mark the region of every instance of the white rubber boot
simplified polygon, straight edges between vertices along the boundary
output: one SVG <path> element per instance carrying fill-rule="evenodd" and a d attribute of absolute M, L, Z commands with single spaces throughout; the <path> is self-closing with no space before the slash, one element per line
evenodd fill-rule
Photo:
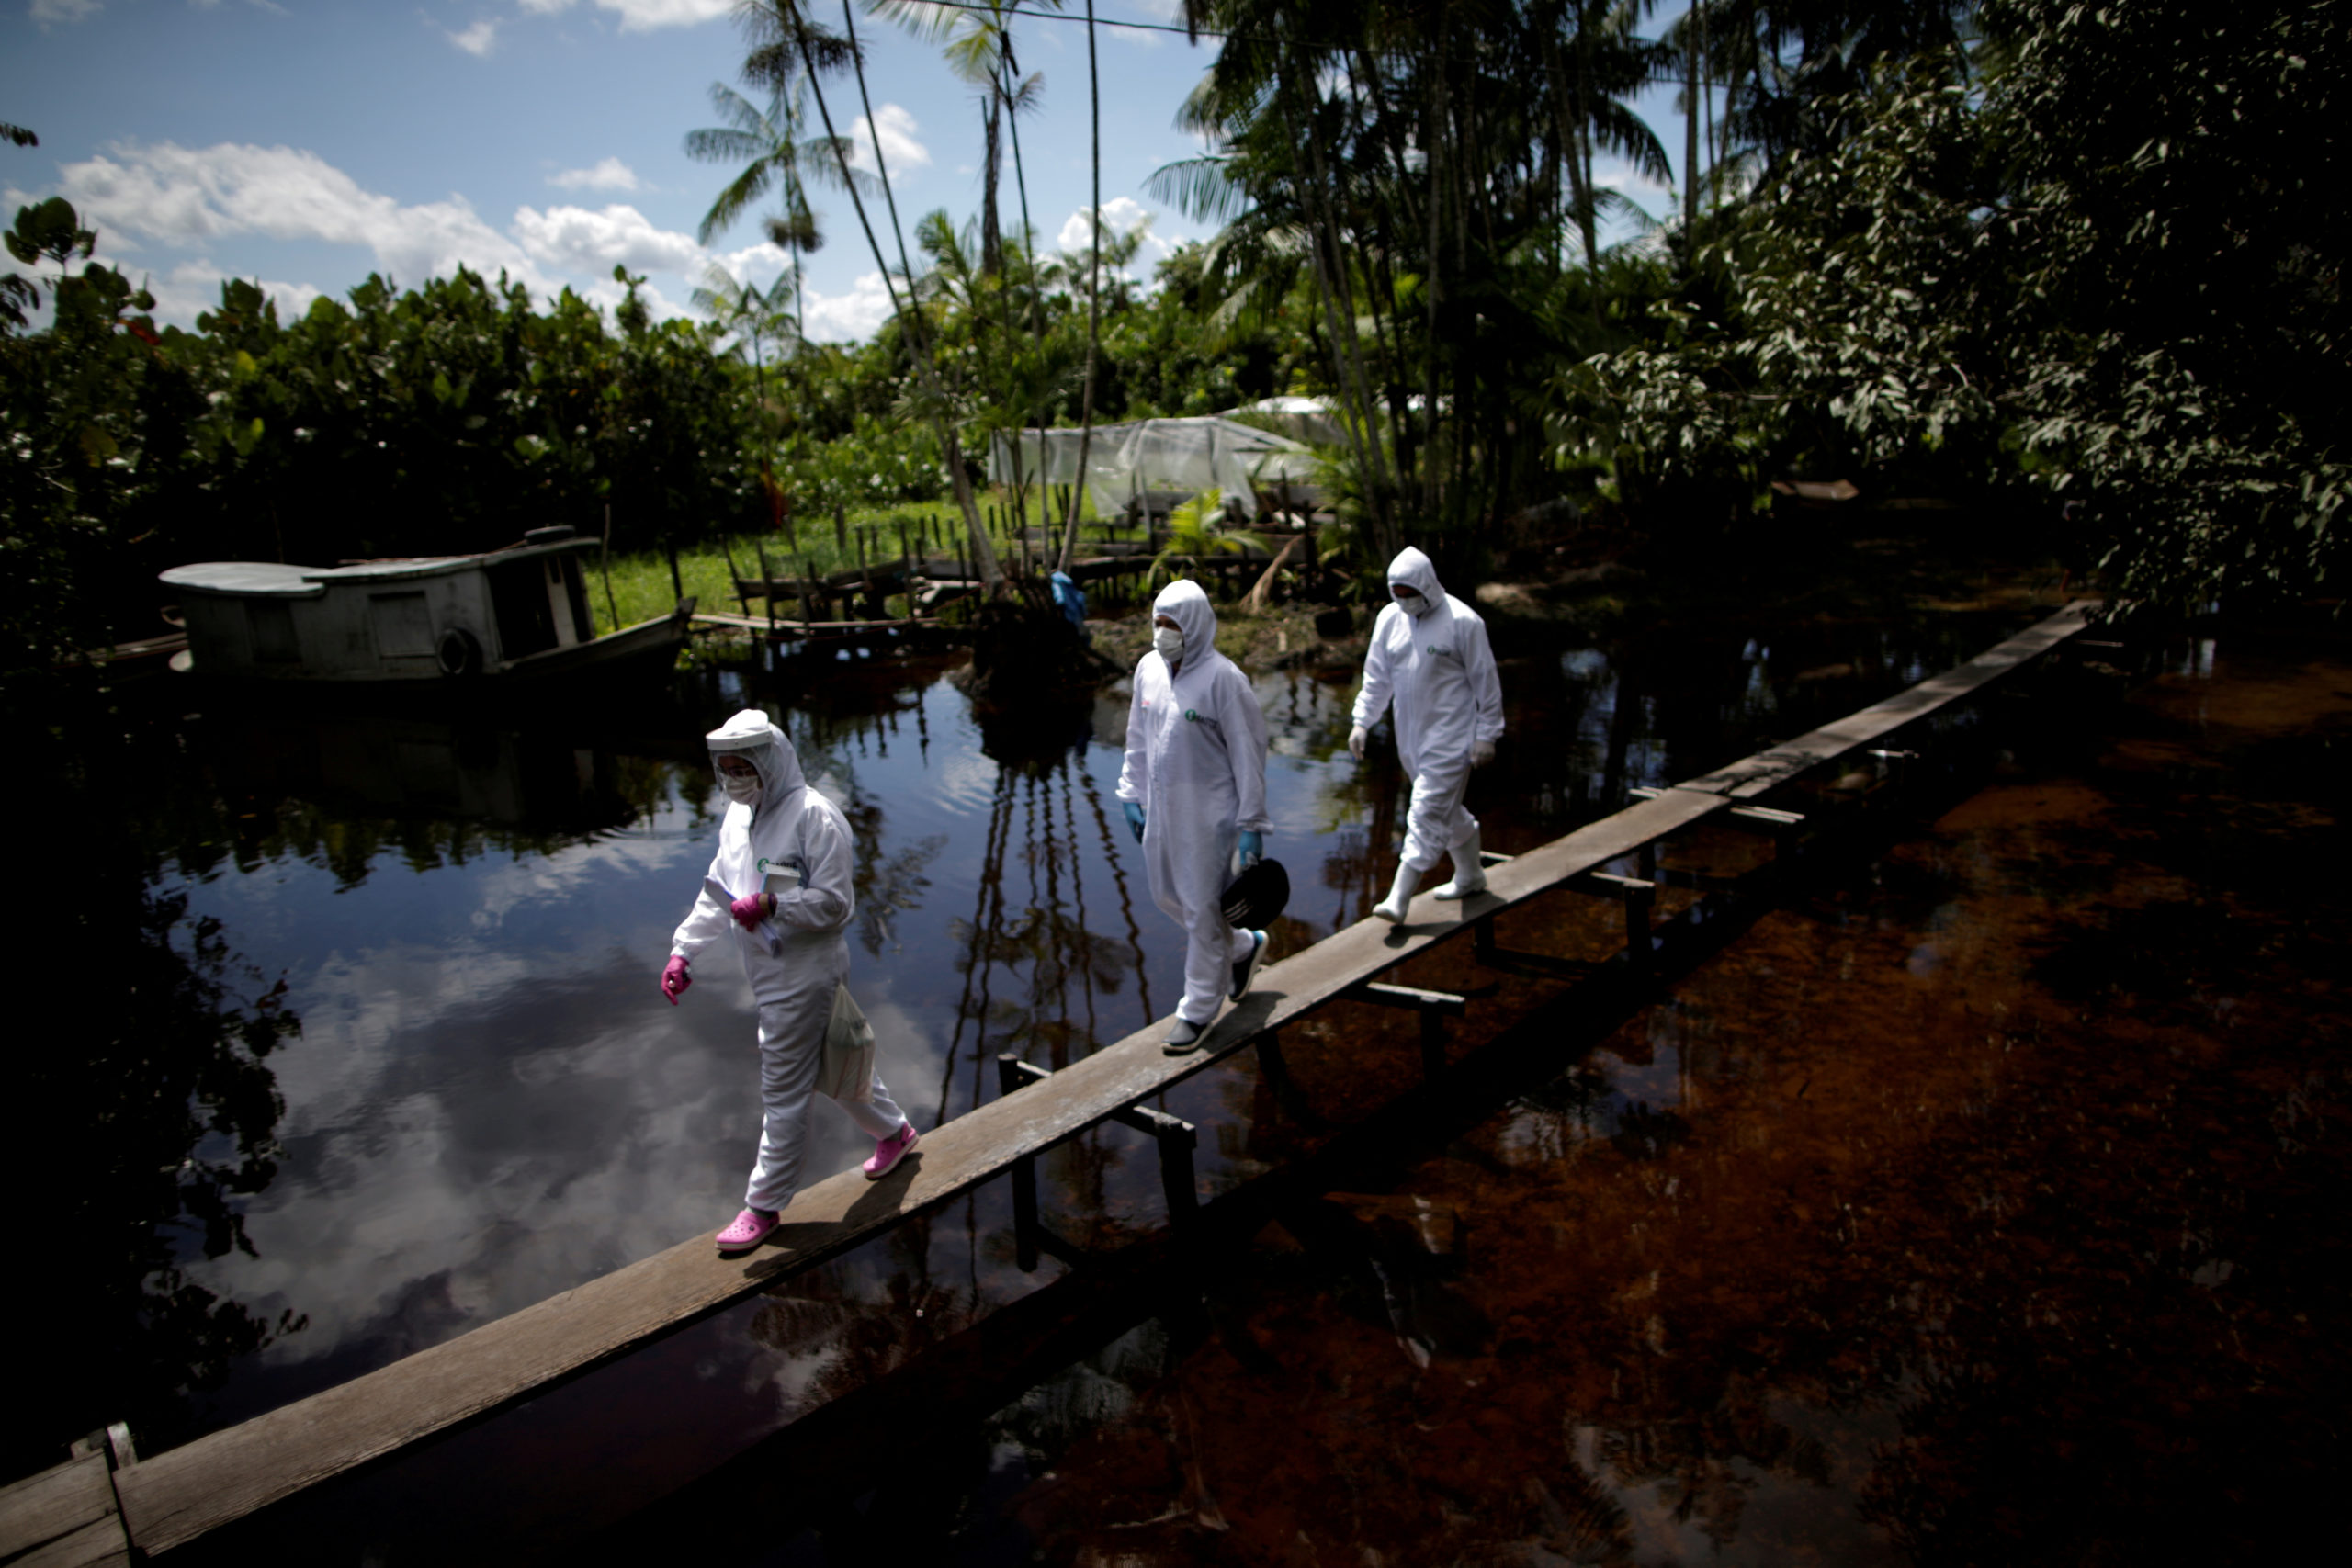
<path fill-rule="evenodd" d="M 1452 847 L 1449 852 L 1454 874 L 1452 880 L 1435 890 L 1434 897 L 1442 900 L 1458 900 L 1484 891 L 1487 886 L 1481 855 L 1481 838 L 1478 829 L 1475 829 L 1466 840 Z"/>
<path fill-rule="evenodd" d="M 1393 924 L 1403 922 L 1419 879 L 1419 871 L 1401 863 L 1387 898 L 1375 906 L 1372 912 L 1374 917 Z"/>

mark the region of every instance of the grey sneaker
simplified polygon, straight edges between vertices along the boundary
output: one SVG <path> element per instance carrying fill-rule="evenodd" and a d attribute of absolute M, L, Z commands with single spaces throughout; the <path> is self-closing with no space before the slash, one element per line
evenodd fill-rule
<path fill-rule="evenodd" d="M 1228 992 L 1229 999 L 1238 1003 L 1247 995 L 1259 970 L 1262 966 L 1268 945 L 1267 933 L 1262 931 L 1253 931 L 1250 934 L 1254 941 L 1250 957 L 1232 964 L 1233 981 Z"/>
<path fill-rule="evenodd" d="M 1170 1055 L 1186 1054 L 1197 1047 L 1205 1032 L 1205 1026 L 1193 1023 L 1179 1015 L 1172 1022 L 1170 1032 L 1163 1043 L 1163 1052 Z"/>

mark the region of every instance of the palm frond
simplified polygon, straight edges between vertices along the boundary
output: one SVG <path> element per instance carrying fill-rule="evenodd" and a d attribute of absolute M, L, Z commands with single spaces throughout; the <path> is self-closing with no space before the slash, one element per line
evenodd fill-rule
<path fill-rule="evenodd" d="M 1232 176 L 1230 156 L 1212 153 L 1165 164 L 1148 176 L 1144 186 L 1148 194 L 1174 207 L 1194 220 L 1228 223 L 1250 207 L 1250 197 L 1246 189 Z"/>

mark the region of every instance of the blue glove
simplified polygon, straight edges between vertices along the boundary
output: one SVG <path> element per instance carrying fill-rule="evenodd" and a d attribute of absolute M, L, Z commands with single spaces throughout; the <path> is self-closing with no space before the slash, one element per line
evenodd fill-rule
<path fill-rule="evenodd" d="M 1263 857 L 1262 835 L 1255 830 L 1245 829 L 1240 832 L 1238 842 L 1240 863 L 1245 868 L 1261 861 Z"/>
<path fill-rule="evenodd" d="M 1141 806 L 1135 802 L 1122 802 L 1125 816 L 1136 840 L 1139 844 L 1145 835 L 1146 815 Z"/>

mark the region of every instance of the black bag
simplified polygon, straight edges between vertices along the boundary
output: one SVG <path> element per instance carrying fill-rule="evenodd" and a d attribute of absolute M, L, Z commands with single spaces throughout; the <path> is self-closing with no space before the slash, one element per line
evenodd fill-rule
<path fill-rule="evenodd" d="M 1240 929 L 1257 929 L 1269 924 L 1283 911 L 1290 893 L 1289 879 L 1280 862 L 1263 859 L 1246 868 L 1229 884 L 1221 896 L 1222 913 L 1228 925 Z"/>

